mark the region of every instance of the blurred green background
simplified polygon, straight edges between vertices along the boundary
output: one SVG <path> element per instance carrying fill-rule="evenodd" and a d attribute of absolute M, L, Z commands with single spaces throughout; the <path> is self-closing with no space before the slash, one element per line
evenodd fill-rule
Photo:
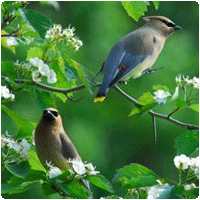
<path fill-rule="evenodd" d="M 152 120 L 150 115 L 146 114 L 141 117 L 128 117 L 131 110 L 132 106 L 127 100 L 111 89 L 110 90 L 106 99 L 103 103 L 94 103 L 93 101 L 98 90 L 97 87 L 92 97 L 85 89 L 74 94 L 74 98 L 84 97 L 80 102 L 76 103 L 68 101 L 65 104 L 58 100 L 57 101 L 58 108 L 63 118 L 64 127 L 77 148 L 84 161 L 92 162 L 103 175 L 109 180 L 111 180 L 117 169 L 134 162 L 139 163 L 153 170 L 161 177 L 167 177 L 175 181 L 178 181 L 178 175 L 173 163 L 173 159 L 176 154 L 174 146 L 174 139 L 183 133 L 187 130 L 162 119 L 157 119 L 158 142 L 155 146 L 152 128 Z M 116 42 L 125 35 L 143 25 L 144 21 L 141 18 L 138 23 L 128 16 L 120 2 L 74 2 L 59 2 L 60 6 L 60 10 L 56 11 L 52 7 L 42 6 L 37 2 L 30 2 L 27 8 L 36 10 L 48 16 L 52 22 L 66 27 L 70 24 L 76 28 L 76 33 L 83 42 L 84 45 L 79 52 L 72 54 L 73 59 L 84 65 L 94 74 L 99 70 L 109 51 Z M 154 68 L 164 67 L 164 69 L 156 71 L 153 75 L 145 75 L 138 79 L 129 81 L 128 85 L 119 86 L 126 92 L 137 99 L 144 92 L 150 90 L 152 93 L 152 86 L 158 84 L 167 85 L 174 93 L 175 87 L 175 77 L 179 74 L 187 75 L 191 77 L 199 75 L 199 6 L 197 2 L 193 1 L 162 1 L 157 11 L 152 4 L 148 8 L 148 12 L 144 15 L 162 15 L 167 17 L 182 27 L 182 30 L 177 32 L 167 40 L 162 53 L 155 64 Z M 25 92 L 22 92 L 16 96 L 15 104 L 10 104 L 10 108 L 25 117 L 36 122 L 40 119 L 42 113 L 42 109 L 34 98 Z M 185 110 L 173 116 L 183 122 L 198 124 L 198 116 L 193 110 Z M 39 185 L 22 195 L 3 196 L 5 198 L 46 198 Z M 12 121 L 2 112 L 2 132 L 8 131 L 9 135 L 17 135 L 17 129 Z M 157 108 L 156 111 L 167 114 L 171 112 L 173 108 L 168 105 L 161 108 Z M 95 197 L 100 197 L 108 194 L 100 190 L 96 190 Z M 9 178 L 9 174 L 2 176 L 2 181 Z M 59 196 L 52 195 L 52 198 L 58 198 Z"/>

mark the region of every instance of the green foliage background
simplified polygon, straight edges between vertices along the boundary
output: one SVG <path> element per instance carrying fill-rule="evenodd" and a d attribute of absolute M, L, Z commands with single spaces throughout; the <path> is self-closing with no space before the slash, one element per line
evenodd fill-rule
<path fill-rule="evenodd" d="M 127 164 L 136 162 L 145 166 L 151 169 L 157 174 L 162 177 L 167 177 L 177 181 L 178 179 L 176 170 L 173 163 L 173 158 L 177 154 L 174 139 L 178 136 L 186 132 L 186 130 L 167 121 L 161 119 L 157 119 L 158 142 L 155 146 L 153 135 L 151 117 L 147 114 L 141 117 L 128 117 L 131 111 L 132 105 L 112 89 L 109 92 L 105 102 L 96 104 L 93 101 L 98 90 L 96 88 L 92 97 L 85 89 L 74 94 L 74 98 L 78 99 L 83 96 L 84 98 L 77 103 L 69 101 L 64 103 L 57 99 L 56 103 L 62 117 L 65 129 L 74 143 L 83 159 L 93 163 L 97 168 L 108 180 L 112 179 L 117 170 Z M 93 74 L 97 73 L 111 48 L 118 40 L 126 34 L 139 27 L 144 23 L 142 19 L 139 19 L 138 23 L 128 16 L 120 2 L 59 2 L 61 8 L 57 13 L 53 8 L 41 6 L 38 2 L 31 2 L 27 8 L 35 10 L 48 16 L 52 22 L 66 27 L 70 24 L 76 28 L 76 32 L 82 41 L 84 45 L 79 52 L 71 55 L 73 59 L 87 67 Z M 191 76 L 198 76 L 199 55 L 198 51 L 199 47 L 199 7 L 198 3 L 193 1 L 189 2 L 168 2 L 161 2 L 157 11 L 151 3 L 145 15 L 163 15 L 169 18 L 183 28 L 180 32 L 177 32 L 167 40 L 163 51 L 154 66 L 156 68 L 164 67 L 164 69 L 157 71 L 151 75 L 145 75 L 138 79 L 129 81 L 128 85 L 119 86 L 126 92 L 136 98 L 140 97 L 145 91 L 152 90 L 152 86 L 159 84 L 165 85 L 175 89 L 175 77 L 179 74 L 183 74 Z M 25 118 L 37 122 L 40 118 L 44 107 L 29 94 L 24 91 L 17 95 L 14 104 L 10 103 L 9 107 Z M 184 122 L 198 124 L 198 114 L 191 110 L 178 112 L 174 117 Z M 37 185 L 25 193 L 20 195 L 9 195 L 9 198 L 28 198 L 36 198 L 47 197 L 42 193 L 41 186 Z M 2 112 L 2 134 L 7 130 L 10 135 L 16 135 L 18 129 L 10 118 Z M 162 109 L 158 108 L 156 110 L 166 114 L 173 110 L 168 106 L 163 106 Z M 8 173 L 2 175 L 2 182 L 12 176 Z M 96 191 L 96 196 L 105 196 L 107 192 Z M 59 196 L 51 196 L 53 197 L 59 198 Z"/>

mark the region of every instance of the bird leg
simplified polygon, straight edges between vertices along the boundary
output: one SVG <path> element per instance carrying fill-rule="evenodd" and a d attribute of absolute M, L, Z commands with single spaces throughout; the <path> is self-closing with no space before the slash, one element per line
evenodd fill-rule
<path fill-rule="evenodd" d="M 154 70 L 150 68 L 145 69 L 142 73 L 143 74 L 153 74 Z"/>
<path fill-rule="evenodd" d="M 122 80 L 117 82 L 120 84 L 127 85 L 127 81 Z"/>

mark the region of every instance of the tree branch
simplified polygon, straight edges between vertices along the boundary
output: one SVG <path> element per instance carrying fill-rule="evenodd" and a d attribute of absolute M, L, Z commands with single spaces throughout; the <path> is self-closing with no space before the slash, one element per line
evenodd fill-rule
<path fill-rule="evenodd" d="M 157 113 L 151 110 L 149 110 L 148 113 L 152 116 L 164 119 L 169 121 L 173 123 L 186 128 L 190 130 L 198 130 L 199 128 L 199 126 L 185 123 L 179 121 L 175 119 L 170 116 Z M 116 90 L 117 91 L 121 94 L 132 103 L 134 104 L 138 103 L 137 100 L 136 100 L 127 94 L 116 85 L 114 86 Z"/>
<path fill-rule="evenodd" d="M 15 82 L 19 84 L 29 83 L 30 85 L 34 85 L 38 87 L 49 91 L 61 93 L 66 94 L 80 90 L 85 88 L 85 85 L 79 85 L 72 88 L 66 89 L 56 88 L 40 83 L 33 81 L 28 81 L 20 79 L 16 79 Z M 164 119 L 169 121 L 175 124 L 186 128 L 190 130 L 198 130 L 199 128 L 199 126 L 191 124 L 184 123 L 179 121 L 175 119 L 170 116 L 157 113 L 151 110 L 148 111 L 148 112 L 152 117 L 156 117 Z M 133 104 L 137 104 L 138 103 L 136 99 L 133 98 L 126 93 L 116 85 L 114 85 L 113 88 L 119 93 L 123 96 L 129 101 Z M 97 87 L 101 86 L 101 82 L 98 82 L 95 87 Z"/>

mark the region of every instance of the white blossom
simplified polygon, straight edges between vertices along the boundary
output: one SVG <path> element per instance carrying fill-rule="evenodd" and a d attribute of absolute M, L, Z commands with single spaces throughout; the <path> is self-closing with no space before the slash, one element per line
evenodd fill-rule
<path fill-rule="evenodd" d="M 5 86 L 1 86 L 1 97 L 2 97 L 6 99 L 10 98 L 12 102 L 14 100 L 15 96 L 14 94 L 10 93 L 9 89 Z"/>
<path fill-rule="evenodd" d="M 53 84 L 51 83 L 56 83 L 57 82 L 56 73 L 55 74 L 54 70 L 49 70 L 47 74 L 47 79 L 48 83 Z"/>
<path fill-rule="evenodd" d="M 48 175 L 50 179 L 54 178 L 62 174 L 62 171 L 57 167 L 55 167 L 51 165 L 49 170 Z"/>
<path fill-rule="evenodd" d="M 52 28 L 48 29 L 46 33 L 45 38 L 50 39 L 48 38 L 53 39 L 54 39 L 58 38 L 63 35 L 62 30 L 62 26 L 59 24 L 54 24 Z"/>
<path fill-rule="evenodd" d="M 7 41 L 6 41 L 8 46 L 13 46 L 18 45 L 18 42 L 16 38 L 14 37 L 8 37 Z"/>
<path fill-rule="evenodd" d="M 189 163 L 190 167 L 194 172 L 197 177 L 199 177 L 199 156 L 195 157 L 197 158 L 191 158 Z"/>
<path fill-rule="evenodd" d="M 28 158 L 29 153 L 28 155 L 28 150 L 29 150 L 31 146 L 26 139 L 23 139 L 21 143 L 22 148 L 21 151 L 21 155 L 26 158 L 27 156 Z"/>
<path fill-rule="evenodd" d="M 69 27 L 63 30 L 63 36 L 64 34 L 67 39 L 72 38 L 75 34 L 74 35 L 75 28 L 74 27 L 70 28 L 70 25 Z"/>
<path fill-rule="evenodd" d="M 183 154 L 179 155 L 181 156 L 175 156 L 174 160 L 174 164 L 176 167 L 177 168 L 183 170 L 184 170 L 188 168 L 190 164 L 190 158 Z"/>
<path fill-rule="evenodd" d="M 166 102 L 167 97 L 171 95 L 170 93 L 163 90 L 156 90 L 158 91 L 154 92 L 154 96 L 155 94 L 154 98 L 156 102 L 160 105 Z"/>
<path fill-rule="evenodd" d="M 42 78 L 40 73 L 39 70 L 34 70 L 32 73 L 32 79 L 37 82 L 39 82 L 43 79 L 40 78 Z"/>
<path fill-rule="evenodd" d="M 178 98 L 179 92 L 179 86 L 177 86 L 173 95 L 172 98 L 173 101 Z"/>
<path fill-rule="evenodd" d="M 193 77 L 193 84 L 194 88 L 199 89 L 199 78 L 195 77 Z"/>
<path fill-rule="evenodd" d="M 184 185 L 184 189 L 186 190 L 190 190 L 198 187 L 193 183 L 190 184 Z"/>
<path fill-rule="evenodd" d="M 172 186 L 167 185 L 169 184 L 164 184 L 162 185 L 157 185 L 153 186 L 148 189 L 147 198 L 148 199 L 163 199 L 162 195 L 166 197 L 165 193 L 166 194 L 169 194 L 171 189 L 172 189 Z"/>
<path fill-rule="evenodd" d="M 181 75 L 179 75 L 175 77 L 175 82 L 176 80 L 177 85 L 180 85 L 182 80 Z"/>
<path fill-rule="evenodd" d="M 84 163 L 82 161 L 78 160 L 69 160 L 68 162 L 72 164 L 73 169 L 78 175 L 82 175 L 86 173 L 86 169 Z"/>
<path fill-rule="evenodd" d="M 95 175 L 101 172 L 97 171 L 95 171 L 95 167 L 91 164 L 93 163 L 87 163 L 89 164 L 85 164 L 85 166 L 88 170 L 89 168 L 89 174 L 91 175 Z"/>
<path fill-rule="evenodd" d="M 48 65 L 43 63 L 44 64 L 39 65 L 39 68 L 38 66 L 39 72 L 42 74 L 40 75 L 46 76 L 47 76 L 47 75 L 49 72 L 49 66 Z"/>
<path fill-rule="evenodd" d="M 44 64 L 44 62 L 40 59 L 36 57 L 34 58 L 30 58 L 29 62 L 30 62 L 33 67 L 38 67 Z"/>
<path fill-rule="evenodd" d="M 195 157 L 197 158 L 191 158 L 189 164 L 191 168 L 199 168 L 199 156 Z"/>

